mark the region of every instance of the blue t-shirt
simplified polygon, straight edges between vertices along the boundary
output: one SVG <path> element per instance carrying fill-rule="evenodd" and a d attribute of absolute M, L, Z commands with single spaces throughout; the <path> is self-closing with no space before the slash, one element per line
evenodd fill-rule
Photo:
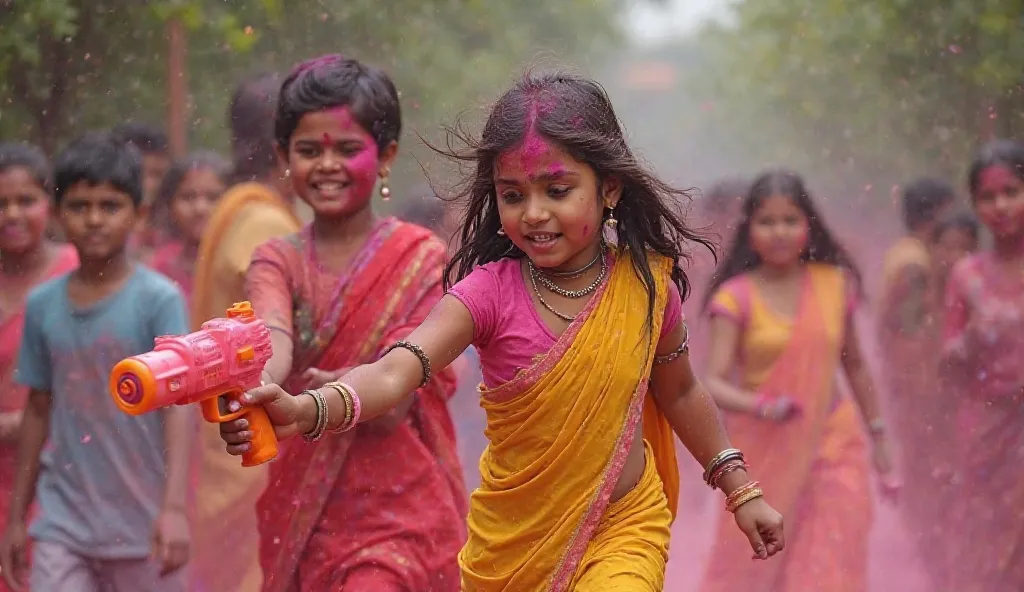
<path fill-rule="evenodd" d="M 164 410 L 135 417 L 122 412 L 109 396 L 108 374 L 119 360 L 153 349 L 155 336 L 188 333 L 184 301 L 178 289 L 166 278 L 138 263 L 120 290 L 86 309 L 76 308 L 68 299 L 68 274 L 39 285 L 28 297 L 16 377 L 22 385 L 52 394 L 48 440 L 43 449 L 37 491 L 40 513 L 28 531 L 33 538 L 63 545 L 83 556 L 104 559 L 130 559 L 147 557 L 150 551 L 153 524 L 163 500 L 165 480 Z"/>

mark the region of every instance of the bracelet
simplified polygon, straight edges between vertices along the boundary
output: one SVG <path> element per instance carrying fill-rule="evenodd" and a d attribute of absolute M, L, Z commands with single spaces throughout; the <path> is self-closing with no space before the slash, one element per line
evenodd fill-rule
<path fill-rule="evenodd" d="M 731 460 L 721 465 L 711 476 L 708 483 L 711 487 L 714 490 L 719 488 L 718 484 L 722 477 L 733 471 L 741 469 L 745 470 L 749 467 L 743 460 Z"/>
<path fill-rule="evenodd" d="M 704 483 L 711 484 L 711 476 L 722 466 L 726 463 L 733 460 L 737 460 L 744 461 L 743 453 L 739 450 L 734 448 L 729 448 L 721 452 L 713 458 L 706 468 L 703 474 Z"/>
<path fill-rule="evenodd" d="M 424 387 L 429 381 L 431 377 L 431 364 L 429 358 L 420 346 L 404 340 L 400 340 L 387 348 L 382 356 L 386 355 L 396 348 L 402 348 L 407 350 L 417 356 L 422 366 L 423 376 L 418 388 Z"/>
<path fill-rule="evenodd" d="M 300 394 L 306 394 L 312 396 L 315 402 L 317 413 L 316 422 L 313 429 L 308 433 L 303 435 L 304 440 L 308 442 L 317 442 L 322 436 L 327 424 L 329 411 L 327 405 L 326 400 L 322 393 L 316 390 L 307 390 Z"/>
<path fill-rule="evenodd" d="M 751 481 L 735 489 L 726 496 L 726 509 L 731 512 L 734 512 L 736 508 L 762 494 L 755 495 L 751 495 L 755 492 L 760 492 L 760 483 L 756 481 Z"/>
<path fill-rule="evenodd" d="M 673 362 L 681 356 L 688 353 L 689 332 L 684 322 L 684 327 L 685 335 L 682 344 L 674 351 L 664 355 L 654 357 L 653 364 L 663 364 Z"/>
<path fill-rule="evenodd" d="M 743 505 L 757 498 L 763 497 L 763 490 L 758 487 L 755 487 L 744 492 L 744 494 L 728 501 L 726 508 L 730 513 L 734 513 Z"/>
<path fill-rule="evenodd" d="M 330 431 L 334 433 L 342 433 L 350 430 L 358 424 L 361 410 L 361 405 L 358 396 L 353 388 L 346 384 L 338 382 L 332 382 L 324 385 L 325 388 L 332 388 L 337 392 L 344 402 L 346 409 L 345 415 L 340 425 Z"/>

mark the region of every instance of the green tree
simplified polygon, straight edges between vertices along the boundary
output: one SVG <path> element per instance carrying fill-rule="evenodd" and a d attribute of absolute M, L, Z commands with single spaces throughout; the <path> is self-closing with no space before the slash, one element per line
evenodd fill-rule
<path fill-rule="evenodd" d="M 701 40 L 712 52 L 719 92 L 737 119 L 745 121 L 747 127 L 771 127 L 776 135 L 766 147 L 814 170 L 828 169 L 835 182 L 848 188 L 874 184 L 876 194 L 888 196 L 889 185 L 929 170 L 959 179 L 978 140 L 993 135 L 1019 135 L 1024 129 L 1024 73 L 1019 65 L 1024 61 L 1024 0 L 863 0 L 750 0 L 736 4 L 733 24 L 705 29 Z"/>
<path fill-rule="evenodd" d="M 423 127 L 453 114 L 457 106 L 474 104 L 508 81 L 515 69 L 546 51 L 571 60 L 592 50 L 613 46 L 619 36 L 613 20 L 624 1 L 616 0 L 550 2 L 531 0 L 510 3 L 497 0 L 302 0 L 226 3 L 219 0 L 103 0 L 26 0 L 0 4 L 0 135 L 36 141 L 51 151 L 70 136 L 90 128 L 110 125 L 126 117 L 162 121 L 165 109 L 165 22 L 171 15 L 182 19 L 189 32 L 188 70 L 192 121 L 190 136 L 194 143 L 217 147 L 225 146 L 224 114 L 228 98 L 239 77 L 257 70 L 284 69 L 309 56 L 333 51 L 353 55 L 388 69 L 400 87 L 411 127 Z"/>

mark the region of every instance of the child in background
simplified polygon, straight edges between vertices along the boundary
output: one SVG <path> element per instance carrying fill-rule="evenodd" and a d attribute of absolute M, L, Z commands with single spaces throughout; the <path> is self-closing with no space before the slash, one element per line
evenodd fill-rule
<path fill-rule="evenodd" d="M 17 460 L 16 447 L 28 390 L 14 381 L 16 359 L 23 325 L 25 299 L 29 290 L 40 283 L 77 267 L 77 253 L 71 245 L 58 245 L 46 239 L 45 234 L 51 211 L 52 174 L 49 163 L 42 151 L 30 144 L 0 142 L 0 521 L 6 521 Z M 0 580 L 0 592 L 8 589 Z"/>
<path fill-rule="evenodd" d="M 108 392 L 109 371 L 119 359 L 151 350 L 156 336 L 188 332 L 183 299 L 177 289 L 162 275 L 129 261 L 125 247 L 137 220 L 141 199 L 141 157 L 135 149 L 102 132 L 74 141 L 55 161 L 55 203 L 64 232 L 79 254 L 80 268 L 37 287 L 28 297 L 16 379 L 30 390 L 19 442 L 18 464 L 8 521 L 0 551 L 1 572 L 8 585 L 17 590 L 25 585 L 27 536 L 33 539 L 30 585 L 33 591 L 107 590 L 117 592 L 184 590 L 181 569 L 189 556 L 186 498 L 189 449 L 194 436 L 193 410 L 181 406 L 135 418 L 118 410 Z M 40 512 L 26 533 L 26 517 L 34 492 Z"/>
<path fill-rule="evenodd" d="M 165 242 L 158 246 L 148 259 L 148 265 L 173 280 L 187 299 L 191 296 L 194 267 L 201 238 L 214 205 L 227 188 L 232 167 L 227 160 L 212 152 L 196 152 L 174 162 L 164 177 L 152 206 L 153 220 L 166 221 Z"/>
<path fill-rule="evenodd" d="M 111 131 L 119 140 L 135 147 L 142 154 L 142 194 L 143 198 L 138 223 L 138 235 L 132 238 L 132 248 L 139 257 L 146 258 L 152 250 L 159 246 L 165 239 L 163 231 L 168 221 L 155 218 L 151 209 L 164 176 L 169 168 L 171 160 L 166 133 L 157 126 L 147 123 L 128 121 L 114 126 Z"/>

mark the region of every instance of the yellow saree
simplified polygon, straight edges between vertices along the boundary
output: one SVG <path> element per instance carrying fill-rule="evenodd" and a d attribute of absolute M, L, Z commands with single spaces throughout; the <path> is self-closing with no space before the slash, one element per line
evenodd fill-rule
<path fill-rule="evenodd" d="M 468 540 L 459 557 L 465 591 L 524 590 L 582 590 L 585 572 L 615 564 L 648 580 L 663 581 L 669 530 L 678 496 L 678 475 L 672 430 L 646 392 L 656 346 L 651 336 L 659 336 L 672 262 L 654 254 L 649 257 L 656 281 L 656 306 L 652 328 L 647 326 L 648 296 L 625 251 L 615 261 L 609 279 L 542 359 L 507 383 L 481 392 L 489 443 L 480 461 L 481 485 L 471 496 Z M 642 423 L 648 466 L 636 489 L 610 505 L 611 492 L 618 480 L 637 429 Z M 638 555 L 635 549 L 638 531 L 659 538 Z"/>

